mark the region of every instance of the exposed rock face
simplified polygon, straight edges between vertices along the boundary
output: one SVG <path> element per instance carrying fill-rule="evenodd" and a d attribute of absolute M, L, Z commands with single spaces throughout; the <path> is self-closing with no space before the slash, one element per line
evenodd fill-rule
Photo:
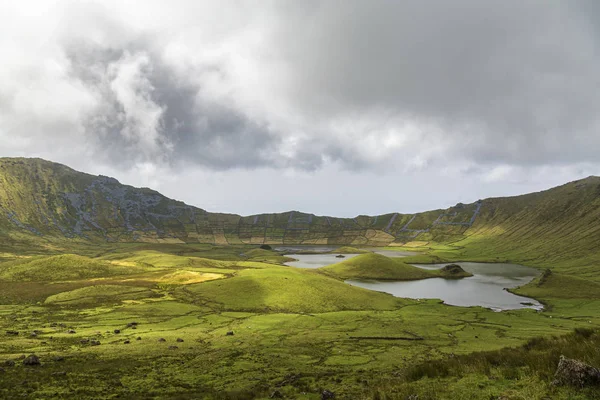
<path fill-rule="evenodd" d="M 23 365 L 28 366 L 36 366 L 41 365 L 39 358 L 34 354 L 31 354 L 23 360 Z"/>
<path fill-rule="evenodd" d="M 552 383 L 555 385 L 566 385 L 578 387 L 583 387 L 600 384 L 600 370 L 596 368 L 577 360 L 567 358 L 561 355 L 559 363 Z"/>
<path fill-rule="evenodd" d="M 442 272 L 454 275 L 465 274 L 466 272 L 462 267 L 456 264 L 451 264 L 444 266 L 441 270 Z"/>
<path fill-rule="evenodd" d="M 321 394 L 321 399 L 324 400 L 328 400 L 333 399 L 335 398 L 335 394 L 332 392 L 328 390 L 323 390 Z"/>

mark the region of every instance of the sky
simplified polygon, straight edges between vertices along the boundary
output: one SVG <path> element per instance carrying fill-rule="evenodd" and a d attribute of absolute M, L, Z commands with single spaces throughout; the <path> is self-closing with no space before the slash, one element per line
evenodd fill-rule
<path fill-rule="evenodd" d="M 171 197 L 211 211 L 250 214 L 293 210 L 343 217 L 446 208 L 460 202 L 539 191 L 600 172 L 600 4 L 593 0 L 570 1 L 520 0 L 491 1 L 353 0 L 217 0 L 124 1 L 38 1 L 0 2 L 0 157 L 41 157 L 85 172 L 112 176 L 129 185 L 151 187 Z"/>

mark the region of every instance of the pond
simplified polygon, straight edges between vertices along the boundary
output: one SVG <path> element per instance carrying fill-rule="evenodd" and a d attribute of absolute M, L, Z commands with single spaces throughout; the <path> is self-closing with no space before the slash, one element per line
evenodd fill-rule
<path fill-rule="evenodd" d="M 481 306 L 498 311 L 511 309 L 530 308 L 541 310 L 544 306 L 536 300 L 510 293 L 504 288 L 514 288 L 528 283 L 540 273 L 535 269 L 515 264 L 459 262 L 458 264 L 465 270 L 473 274 L 474 276 L 456 280 L 452 279 L 434 278 L 415 281 L 360 281 L 350 280 L 345 282 L 353 285 L 372 290 L 389 293 L 397 297 L 421 299 L 426 298 L 440 299 L 446 304 L 458 306 Z M 447 264 L 435 264 L 433 265 L 415 265 L 418 267 L 428 269 L 439 269 Z"/>
<path fill-rule="evenodd" d="M 299 268 L 318 268 L 340 262 L 354 257 L 360 254 L 343 254 L 344 257 L 337 257 L 339 253 L 327 253 L 339 247 L 325 246 L 306 246 L 284 246 L 275 248 L 274 250 L 290 252 L 290 254 L 285 254 L 285 256 L 296 259 L 297 261 L 288 262 L 284 264 L 286 265 Z M 383 250 L 374 248 L 368 250 L 390 257 L 404 257 L 418 253 L 405 252 L 390 250 Z M 308 252 L 319 253 L 317 254 L 297 254 L 294 252 Z"/>
<path fill-rule="evenodd" d="M 350 259 L 357 256 L 359 254 L 344 254 L 344 258 L 337 258 L 338 254 L 332 253 L 334 254 L 286 254 L 286 256 L 296 259 L 297 261 L 286 262 L 285 265 L 300 268 L 318 268 L 337 263 Z"/>

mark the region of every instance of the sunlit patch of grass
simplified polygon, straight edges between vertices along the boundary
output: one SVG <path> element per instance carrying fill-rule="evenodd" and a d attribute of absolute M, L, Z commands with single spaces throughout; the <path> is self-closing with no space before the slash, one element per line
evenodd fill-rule
<path fill-rule="evenodd" d="M 45 300 L 45 304 L 52 305 L 67 305 L 98 304 L 111 301 L 133 300 L 156 296 L 156 294 L 146 288 L 128 286 L 106 285 L 94 285 L 57 294 L 50 296 Z"/>
<path fill-rule="evenodd" d="M 336 398 L 371 399 L 403 399 L 416 394 L 420 399 L 485 398 L 594 398 L 593 392 L 579 392 L 548 386 L 557 351 L 596 364 L 597 334 L 589 329 L 600 325 L 599 300 L 588 295 L 572 299 L 568 291 L 581 289 L 558 274 L 538 287 L 550 296 L 552 311 L 517 310 L 497 313 L 478 307 L 467 308 L 446 306 L 435 300 L 408 300 L 352 287 L 318 272 L 253 261 L 239 255 L 252 247 L 218 248 L 220 254 L 229 261 L 196 257 L 212 250 L 177 244 L 160 245 L 118 244 L 109 255 L 91 261 L 142 268 L 134 274 L 101 276 L 62 282 L 0 282 L 0 301 L 15 303 L 0 306 L 0 366 L 7 371 L 0 377 L 0 397 L 58 398 L 62 397 L 101 398 L 119 396 L 123 398 L 269 398 L 276 389 L 289 398 L 319 399 L 322 388 L 336 392 Z M 33 352 L 40 356 L 44 365 L 33 374 L 18 362 L 15 367 L 3 367 L 3 361 Z M 576 336 L 552 339 L 550 335 L 564 335 L 578 327 Z M 93 338 L 102 342 L 98 347 L 84 341 Z M 89 256 L 107 250 L 87 249 Z M 17 336 L 4 335 L 7 330 L 19 331 Z M 48 297 L 65 301 L 42 303 Z M 206 276 L 221 279 L 196 282 Z M 65 357 L 65 361 L 53 361 L 55 355 Z M 66 372 L 66 376 L 51 375 L 56 372 Z"/>
<path fill-rule="evenodd" d="M 66 254 L 58 256 L 25 258 L 10 262 L 0 263 L 0 279 L 11 281 L 60 281 L 82 279 L 139 273 L 145 270 L 139 267 L 118 265 L 103 261 L 94 260 L 87 257 L 71 254 Z"/>

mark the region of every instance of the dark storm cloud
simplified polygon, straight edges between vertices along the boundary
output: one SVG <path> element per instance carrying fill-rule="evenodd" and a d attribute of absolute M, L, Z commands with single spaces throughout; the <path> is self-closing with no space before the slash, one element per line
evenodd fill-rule
<path fill-rule="evenodd" d="M 273 157 L 280 137 L 272 133 L 264 123 L 254 122 L 236 109 L 202 96 L 202 83 L 181 76 L 162 60 L 147 40 L 133 40 L 120 48 L 104 48 L 81 42 L 70 45 L 67 52 L 73 67 L 73 78 L 80 80 L 102 96 L 102 106 L 88 117 L 85 124 L 88 135 L 99 150 L 100 155 L 113 163 L 131 164 L 141 161 L 167 162 L 173 164 L 190 163 L 217 169 L 240 167 L 252 168 L 274 163 Z M 111 85 L 110 69 L 125 59 L 143 57 L 144 65 L 137 71 L 144 84 L 130 88 L 133 96 L 144 97 L 146 102 L 161 111 L 155 124 L 142 128 L 135 134 L 123 134 L 127 127 L 127 113 Z M 139 136 L 147 135 L 143 128 L 156 130 L 145 153 Z M 220 73 L 219 65 L 203 67 L 213 73 Z M 192 71 L 201 76 L 202 71 Z"/>

